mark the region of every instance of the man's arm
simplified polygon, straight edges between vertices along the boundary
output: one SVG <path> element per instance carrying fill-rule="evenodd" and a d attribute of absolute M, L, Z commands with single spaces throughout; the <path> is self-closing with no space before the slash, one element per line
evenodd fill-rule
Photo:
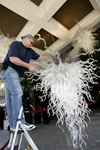
<path fill-rule="evenodd" d="M 10 62 L 14 63 L 16 65 L 21 66 L 26 68 L 30 71 L 32 72 L 36 72 L 36 71 L 35 67 L 27 63 L 16 57 L 10 57 Z"/>
<path fill-rule="evenodd" d="M 39 56 L 38 60 L 43 61 L 51 61 L 49 60 L 54 61 L 54 58 L 51 56 L 46 56 L 40 55 L 40 58 Z"/>
<path fill-rule="evenodd" d="M 39 56 L 38 60 L 43 61 L 47 61 L 48 59 L 48 57 L 46 56 L 40 55 L 40 58 Z"/>

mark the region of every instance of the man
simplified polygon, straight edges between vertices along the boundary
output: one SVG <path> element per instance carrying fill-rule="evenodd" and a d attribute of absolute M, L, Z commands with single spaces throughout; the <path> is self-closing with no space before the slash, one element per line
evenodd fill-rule
<path fill-rule="evenodd" d="M 27 36 L 20 37 L 22 38 L 22 42 L 16 41 L 12 42 L 10 46 L 7 54 L 5 58 L 2 66 L 2 70 L 1 75 L 4 80 L 6 84 L 7 98 L 6 96 L 7 108 L 7 114 L 10 127 L 10 130 L 15 131 L 17 121 L 18 117 L 22 104 L 22 97 L 23 93 L 22 88 L 20 82 L 20 77 L 23 76 L 26 69 L 26 67 L 29 71 L 34 72 L 36 72 L 36 68 L 33 66 L 29 64 L 30 60 L 32 59 L 36 60 L 39 59 L 41 60 L 46 59 L 42 56 L 41 56 L 34 51 L 34 50 L 30 48 L 33 44 L 34 43 L 34 39 L 32 35 L 30 34 L 25 35 Z M 22 116 L 21 121 L 24 125 L 24 127 L 28 130 L 34 129 L 35 127 L 35 125 L 31 124 L 27 124 L 23 118 Z M 19 127 L 19 130 L 21 130 L 21 127 Z"/>

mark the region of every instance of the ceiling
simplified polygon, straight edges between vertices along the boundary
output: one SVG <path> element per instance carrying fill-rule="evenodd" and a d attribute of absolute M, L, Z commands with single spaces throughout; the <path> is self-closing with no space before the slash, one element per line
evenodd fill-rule
<path fill-rule="evenodd" d="M 66 52 L 68 46 L 73 40 L 73 38 L 76 34 L 78 30 L 78 26 L 79 25 L 81 26 L 79 27 L 90 29 L 94 27 L 98 37 L 99 37 L 100 33 L 100 0 L 0 0 L 0 29 L 4 36 L 8 36 L 9 34 L 9 38 L 13 38 L 13 37 L 17 40 L 21 41 L 21 36 L 23 36 L 27 34 L 32 34 L 35 38 L 34 47 L 32 48 L 40 54 L 44 54 L 50 52 L 50 50 L 55 51 L 62 51 Z M 46 43 L 46 48 L 43 41 L 44 40 L 38 40 L 39 36 L 35 34 L 40 34 L 41 38 L 45 39 Z M 1 58 L 0 57 L 0 62 L 2 62 Z M 0 51 L 2 51 L 1 48 Z"/>

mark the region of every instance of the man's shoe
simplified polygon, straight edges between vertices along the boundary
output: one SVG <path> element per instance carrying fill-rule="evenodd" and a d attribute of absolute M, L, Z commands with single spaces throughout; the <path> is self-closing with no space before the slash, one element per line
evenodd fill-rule
<path fill-rule="evenodd" d="M 11 127 L 10 132 L 15 132 L 17 130 L 12 128 Z M 20 128 L 18 128 L 18 132 L 21 131 L 23 130 Z"/>
<path fill-rule="evenodd" d="M 13 132 L 13 128 L 10 128 L 10 132 Z"/>
<path fill-rule="evenodd" d="M 30 124 L 26 123 L 24 124 L 23 124 L 25 129 L 28 131 L 32 130 L 37 127 L 33 124 Z M 20 129 L 23 129 L 21 128 L 23 127 L 19 126 Z"/>

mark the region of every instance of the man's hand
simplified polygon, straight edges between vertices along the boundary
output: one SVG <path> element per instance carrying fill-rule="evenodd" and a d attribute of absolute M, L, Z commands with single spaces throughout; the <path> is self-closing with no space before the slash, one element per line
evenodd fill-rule
<path fill-rule="evenodd" d="M 28 69 L 29 71 L 34 73 L 35 71 L 36 73 L 36 68 L 34 66 L 30 65 L 29 65 Z"/>

